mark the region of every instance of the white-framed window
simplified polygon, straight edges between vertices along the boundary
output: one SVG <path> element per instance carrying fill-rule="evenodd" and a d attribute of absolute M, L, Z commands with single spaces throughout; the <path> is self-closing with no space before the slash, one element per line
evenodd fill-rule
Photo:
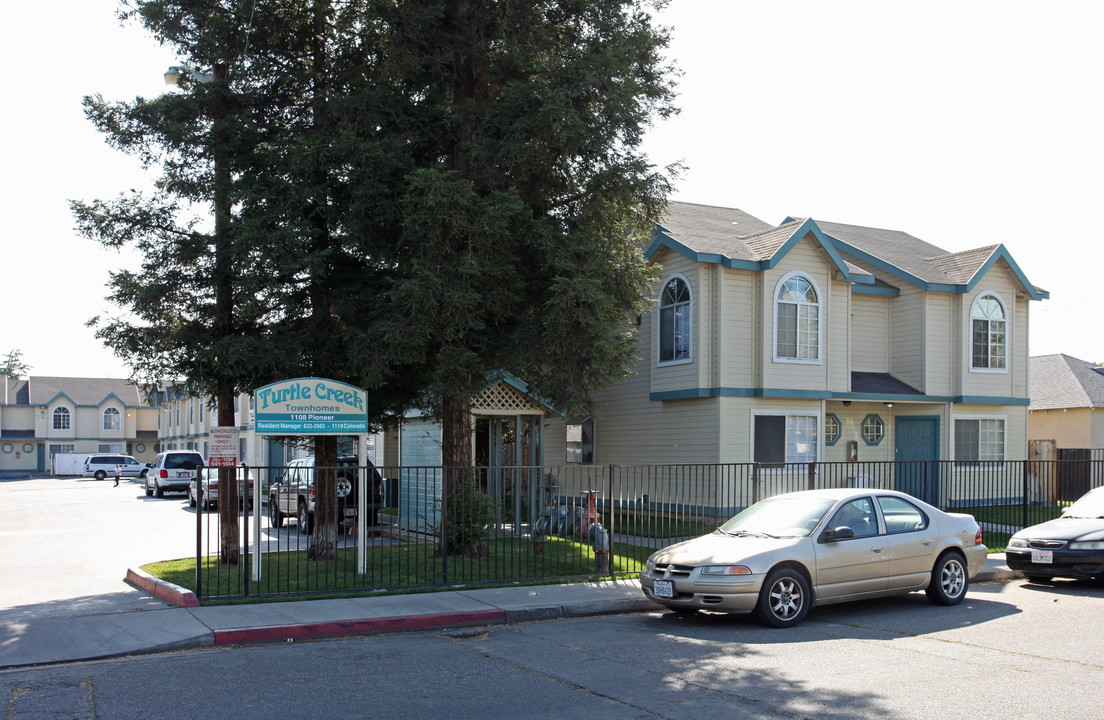
<path fill-rule="evenodd" d="M 815 282 L 809 276 L 796 272 L 785 274 L 778 284 L 774 296 L 774 360 L 785 362 L 819 363 L 821 356 L 821 325 L 822 309 L 821 294 Z"/>
<path fill-rule="evenodd" d="M 97 452 L 105 454 L 119 454 L 124 453 L 125 448 L 123 443 L 99 443 L 98 446 Z"/>
<path fill-rule="evenodd" d="M 789 464 L 815 462 L 817 458 L 817 414 L 774 414 L 763 412 L 753 412 L 752 435 L 753 461 L 769 466 L 780 467 Z"/>
<path fill-rule="evenodd" d="M 980 467 L 989 462 L 1003 462 L 1005 458 L 1006 436 L 1006 419 L 1002 417 L 960 417 L 954 417 L 954 447 L 956 467 Z"/>
<path fill-rule="evenodd" d="M 52 443 L 48 445 L 48 454 L 52 463 L 53 457 L 58 454 L 71 454 L 76 452 L 75 448 L 75 444 L 69 443 Z"/>
<path fill-rule="evenodd" d="M 103 412 L 102 428 L 106 431 L 118 431 L 122 429 L 121 414 L 117 408 L 111 407 L 107 407 Z"/>
<path fill-rule="evenodd" d="M 689 282 L 681 275 L 672 276 L 665 284 L 660 299 L 658 322 L 658 365 L 691 362 L 692 332 L 692 295 Z"/>
<path fill-rule="evenodd" d="M 189 426 L 195 425 L 195 402 L 194 398 L 189 401 Z"/>
<path fill-rule="evenodd" d="M 55 430 L 68 430 L 72 429 L 70 410 L 66 407 L 57 407 L 53 410 L 52 417 L 52 428 Z"/>
<path fill-rule="evenodd" d="M 567 423 L 566 428 L 566 443 L 565 460 L 569 463 L 594 463 L 594 422 L 593 418 L 588 417 L 576 423 Z"/>
<path fill-rule="evenodd" d="M 971 370 L 1007 372 L 1007 315 L 1004 304 L 994 292 L 983 292 L 975 300 L 971 308 Z"/>

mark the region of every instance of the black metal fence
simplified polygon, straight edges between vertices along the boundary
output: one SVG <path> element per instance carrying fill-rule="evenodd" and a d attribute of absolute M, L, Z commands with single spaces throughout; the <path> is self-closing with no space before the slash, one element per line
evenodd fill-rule
<path fill-rule="evenodd" d="M 235 474 L 256 478 L 255 505 L 241 503 L 235 532 L 224 538 L 218 512 L 202 511 L 203 497 L 197 505 L 195 591 L 203 599 L 233 600 L 267 596 L 362 595 L 385 591 L 632 575 L 639 571 L 650 552 L 673 542 L 709 532 L 728 517 L 759 500 L 786 492 L 817 488 L 864 487 L 902 490 L 944 510 L 971 513 L 981 524 L 987 546 L 1001 548 L 1016 529 L 1059 516 L 1063 508 L 1089 489 L 1104 485 L 1104 458 L 1048 461 L 956 462 L 844 462 L 773 466 L 762 464 L 707 464 L 445 468 L 437 467 L 343 468 L 336 480 L 335 503 L 324 516 L 309 484 L 291 489 L 285 467 L 253 467 Z M 382 498 L 370 490 L 377 470 L 384 477 Z M 334 477 L 337 469 L 316 468 L 319 478 Z M 236 553 L 238 563 L 225 562 Z"/>

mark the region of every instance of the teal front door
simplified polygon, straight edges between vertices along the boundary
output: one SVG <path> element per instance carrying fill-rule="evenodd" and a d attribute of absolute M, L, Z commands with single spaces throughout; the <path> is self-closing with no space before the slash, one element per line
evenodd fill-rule
<path fill-rule="evenodd" d="M 939 417 L 897 417 L 896 422 L 896 441 L 895 452 L 897 463 L 897 489 L 921 499 L 934 506 L 939 507 Z"/>

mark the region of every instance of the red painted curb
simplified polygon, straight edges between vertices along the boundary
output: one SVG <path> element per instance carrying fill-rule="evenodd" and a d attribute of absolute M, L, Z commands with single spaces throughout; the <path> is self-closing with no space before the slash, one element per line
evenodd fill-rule
<path fill-rule="evenodd" d="M 126 577 L 127 581 L 161 599 L 181 607 L 199 607 L 200 603 L 193 592 L 169 582 L 154 577 L 140 570 L 128 569 Z"/>
<path fill-rule="evenodd" d="M 399 631 L 490 624 L 500 624 L 505 622 L 505 611 L 498 609 L 479 611 L 442 613 L 413 616 L 404 616 L 272 626 L 218 630 L 214 631 L 214 644 L 256 643 L 348 635 L 381 633 Z"/>

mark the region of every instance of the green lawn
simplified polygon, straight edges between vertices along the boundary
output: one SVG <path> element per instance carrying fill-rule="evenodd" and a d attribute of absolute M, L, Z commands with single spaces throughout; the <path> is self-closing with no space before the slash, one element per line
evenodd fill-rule
<path fill-rule="evenodd" d="M 527 539 L 508 538 L 488 541 L 488 557 L 480 559 L 450 557 L 444 567 L 440 558 L 433 557 L 434 545 L 425 543 L 369 548 L 365 574 L 356 573 L 357 552 L 355 548 L 339 550 L 337 560 L 325 562 L 306 560 L 306 550 L 262 554 L 262 576 L 259 582 L 249 581 L 249 601 L 287 601 L 323 594 L 333 597 L 436 591 L 467 585 L 489 586 L 557 582 L 567 579 L 597 579 L 593 545 L 575 540 L 552 537 L 546 539 L 542 555 L 535 555 L 533 544 Z M 204 605 L 245 601 L 243 575 L 252 565 L 225 566 L 214 556 L 202 559 L 202 595 Z M 142 568 L 151 575 L 196 592 L 195 559 L 189 558 L 148 564 Z M 652 549 L 614 543 L 613 572 L 632 574 L 640 570 Z"/>

